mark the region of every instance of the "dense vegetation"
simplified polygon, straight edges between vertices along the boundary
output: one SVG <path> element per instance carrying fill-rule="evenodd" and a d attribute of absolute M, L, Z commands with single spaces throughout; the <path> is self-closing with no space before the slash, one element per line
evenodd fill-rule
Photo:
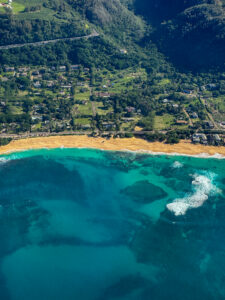
<path fill-rule="evenodd" d="M 222 70 L 225 68 L 225 14 L 224 1 L 216 0 L 192 0 L 188 1 L 180 0 L 152 0 L 148 1 L 142 0 L 136 0 L 134 3 L 138 12 L 143 14 L 150 23 L 154 24 L 155 32 L 151 37 L 158 45 L 161 50 L 170 57 L 172 61 L 176 66 L 195 71 L 211 70 L 216 68 Z"/>
<path fill-rule="evenodd" d="M 198 72 L 225 68 L 225 17 L 224 0 L 192 0 L 188 1 L 182 0 L 110 0 L 65 0 L 39 1 L 15 0 L 24 8 L 17 12 L 12 10 L 0 15 L 0 45 L 38 41 L 66 37 L 80 36 L 91 32 L 94 27 L 104 36 L 104 40 L 118 45 L 122 48 L 126 46 L 136 50 L 138 46 L 143 48 L 153 41 L 165 55 L 169 57 L 172 63 L 178 67 Z M 150 52 L 149 57 L 152 57 Z"/>
<path fill-rule="evenodd" d="M 202 136 L 195 138 L 201 142 L 213 144 L 223 144 L 223 139 L 218 140 L 215 134 L 222 134 L 225 122 L 225 102 L 224 43 L 225 31 L 223 2 L 218 0 L 109 0 L 28 0 L 13 0 L 12 9 L 0 10 L 0 45 L 21 44 L 75 36 L 88 37 L 74 40 L 64 40 L 39 46 L 27 45 L 10 49 L 0 49 L 0 132 L 8 135 L 21 133 L 30 134 L 87 130 L 88 132 L 125 137 L 140 135 L 151 141 L 158 140 L 176 144 L 180 138 L 191 138 L 196 132 L 208 135 L 206 139 L 201 140 Z M 89 35 L 94 32 L 99 32 L 97 36 Z"/>

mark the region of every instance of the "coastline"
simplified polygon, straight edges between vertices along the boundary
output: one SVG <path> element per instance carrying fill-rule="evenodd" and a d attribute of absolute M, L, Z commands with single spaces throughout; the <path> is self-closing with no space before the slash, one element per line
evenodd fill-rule
<path fill-rule="evenodd" d="M 29 150 L 41 149 L 48 148 L 46 149 L 63 148 L 85 148 L 115 151 L 131 151 L 148 152 L 152 154 L 160 154 L 179 155 L 205 157 L 225 158 L 225 147 L 207 146 L 197 144 L 193 144 L 189 141 L 185 140 L 177 144 L 172 145 L 159 142 L 149 142 L 145 140 L 136 138 L 128 138 L 106 139 L 98 137 L 89 137 L 86 135 L 76 136 L 78 135 L 71 136 L 55 136 L 31 138 L 14 140 L 7 145 L 0 147 L 0 155 Z"/>

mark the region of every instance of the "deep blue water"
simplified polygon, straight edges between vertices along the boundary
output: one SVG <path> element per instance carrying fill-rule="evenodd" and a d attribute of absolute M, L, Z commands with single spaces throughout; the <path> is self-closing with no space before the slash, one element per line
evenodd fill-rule
<path fill-rule="evenodd" d="M 164 299 L 183 300 L 204 299 L 225 299 L 225 160 L 196 158 L 173 156 L 154 156 L 143 154 L 113 152 L 79 149 L 58 149 L 54 150 L 29 151 L 0 157 L 0 300 L 7 300 L 121 300 Z"/>

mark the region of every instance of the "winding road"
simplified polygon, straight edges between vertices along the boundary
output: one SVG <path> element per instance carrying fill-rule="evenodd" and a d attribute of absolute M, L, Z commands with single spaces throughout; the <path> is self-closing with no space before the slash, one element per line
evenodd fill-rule
<path fill-rule="evenodd" d="M 19 48 L 27 46 L 31 46 L 36 47 L 41 46 L 52 43 L 56 43 L 60 41 L 71 41 L 83 39 L 88 39 L 96 37 L 100 36 L 99 35 L 99 33 L 97 31 L 93 30 L 94 31 L 90 34 L 85 36 L 76 37 L 66 38 L 62 38 L 51 40 L 42 41 L 38 42 L 28 43 L 19 44 L 15 44 L 0 46 L 0 50 L 5 50 L 15 48 Z"/>

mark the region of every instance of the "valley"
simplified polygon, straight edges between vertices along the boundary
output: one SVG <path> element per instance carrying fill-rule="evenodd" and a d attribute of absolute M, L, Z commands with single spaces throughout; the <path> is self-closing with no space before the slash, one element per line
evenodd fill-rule
<path fill-rule="evenodd" d="M 209 51 L 207 47 L 200 61 L 193 45 L 192 36 L 201 35 L 203 39 L 194 41 L 197 48 L 201 50 L 204 37 L 201 31 L 201 22 L 195 23 L 196 12 L 200 11 L 202 17 L 209 18 L 212 12 L 214 22 L 220 22 L 219 31 L 223 32 L 224 10 L 222 1 L 194 1 L 190 2 L 174 1 L 169 10 L 165 1 L 151 0 L 146 10 L 147 3 L 143 0 L 135 1 L 112 0 L 110 3 L 104 0 L 94 1 L 72 1 L 68 0 L 40 1 L 15 0 L 11 10 L 0 11 L 0 132 L 3 139 L 44 135 L 85 133 L 89 135 L 111 137 L 127 137 L 138 136 L 151 141 L 163 141 L 167 143 L 178 143 L 181 138 L 206 145 L 223 145 L 225 136 L 225 69 L 223 69 L 224 55 L 219 49 L 224 43 L 222 34 L 217 36 L 219 42 L 217 50 Z M 187 57 L 190 53 L 188 45 L 182 42 L 183 38 L 192 45 L 192 60 Z M 184 23 L 186 27 L 184 32 L 182 22 L 188 16 L 189 21 Z M 205 56 L 214 53 L 213 61 Z M 179 44 L 174 34 L 179 31 Z M 18 3 L 22 9 L 14 9 Z M 155 20 L 151 15 L 151 8 L 154 13 Z M 222 55 L 215 54 L 218 49 Z M 214 48 L 218 43 L 212 42 Z M 180 48 L 180 42 L 185 49 Z M 164 41 L 165 33 L 168 38 Z"/>

